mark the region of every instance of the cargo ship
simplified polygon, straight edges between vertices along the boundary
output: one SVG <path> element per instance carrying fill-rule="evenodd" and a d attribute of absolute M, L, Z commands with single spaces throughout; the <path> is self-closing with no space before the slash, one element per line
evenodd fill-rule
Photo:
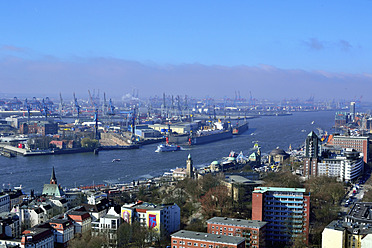
<path fill-rule="evenodd" d="M 232 134 L 235 135 L 239 135 L 248 130 L 249 128 L 248 122 L 245 122 L 241 124 L 237 124 L 237 125 L 233 127 Z"/>
<path fill-rule="evenodd" d="M 168 138 L 170 143 L 175 144 L 179 144 L 196 145 L 208 143 L 225 139 L 232 138 L 232 129 L 229 123 L 224 123 L 219 121 L 209 125 L 201 127 L 199 130 L 185 134 L 175 135 L 170 135 Z"/>
<path fill-rule="evenodd" d="M 232 138 L 232 134 L 233 135 L 231 130 L 215 130 L 211 131 L 205 131 L 199 132 L 195 135 L 191 135 L 193 136 L 189 137 L 189 142 L 188 140 L 189 145 L 196 145 L 208 143 L 217 141 L 225 139 Z"/>

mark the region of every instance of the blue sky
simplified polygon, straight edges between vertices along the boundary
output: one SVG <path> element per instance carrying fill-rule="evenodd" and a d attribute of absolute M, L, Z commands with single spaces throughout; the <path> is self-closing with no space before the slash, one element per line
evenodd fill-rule
<path fill-rule="evenodd" d="M 95 68 L 97 59 L 109 59 L 118 63 L 101 73 L 110 77 L 110 72 L 121 66 L 124 61 L 147 67 L 149 71 L 158 70 L 161 66 L 163 80 L 169 80 L 184 76 L 180 71 L 178 75 L 168 73 L 170 69 L 187 65 L 199 66 L 204 69 L 202 73 L 208 74 L 208 69 L 220 66 L 230 68 L 242 67 L 255 68 L 274 68 L 284 74 L 296 70 L 302 73 L 331 73 L 336 79 L 346 74 L 350 77 L 366 77 L 363 82 L 368 85 L 372 73 L 371 56 L 372 33 L 370 33 L 372 1 L 215 1 L 8 1 L 0 3 L 0 60 L 8 66 L 8 70 L 25 70 L 24 64 L 45 68 L 58 63 L 58 68 L 64 67 L 63 73 L 73 72 L 74 65 Z M 123 81 L 129 87 L 146 88 L 151 87 L 135 79 L 141 69 L 126 66 L 125 72 L 129 70 L 133 78 L 132 83 Z M 41 81 L 54 78 L 51 72 L 39 70 L 37 75 L 28 74 L 29 78 Z M 6 76 L 0 76 L 0 84 L 9 84 L 12 80 L 25 81 L 21 75 Z M 82 80 L 82 76 L 75 71 L 77 79 Z M 234 74 L 234 81 L 239 77 Z M 192 71 L 197 74 L 198 68 Z M 9 61 L 13 61 L 10 68 Z M 145 79 L 152 79 L 154 75 Z M 315 90 L 311 94 L 317 94 Z"/>

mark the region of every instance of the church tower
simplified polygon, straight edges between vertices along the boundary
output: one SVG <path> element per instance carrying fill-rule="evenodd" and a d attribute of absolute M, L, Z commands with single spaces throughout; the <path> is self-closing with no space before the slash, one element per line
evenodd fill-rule
<path fill-rule="evenodd" d="M 191 158 L 191 153 L 190 155 L 189 153 L 188 158 L 186 161 L 186 166 L 187 164 L 186 169 L 187 177 L 190 178 L 194 178 L 193 163 L 192 159 Z"/>
<path fill-rule="evenodd" d="M 56 179 L 54 167 L 53 166 L 52 173 L 50 181 L 50 184 L 57 184 L 57 179 Z"/>

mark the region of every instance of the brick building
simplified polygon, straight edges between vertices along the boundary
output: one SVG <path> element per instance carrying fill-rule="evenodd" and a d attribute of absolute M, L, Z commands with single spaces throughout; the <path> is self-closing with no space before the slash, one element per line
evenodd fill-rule
<path fill-rule="evenodd" d="M 192 248 L 199 247 L 218 248 L 222 248 L 226 247 L 231 248 L 245 248 L 245 238 L 241 237 L 226 236 L 207 233 L 202 233 L 190 231 L 182 230 L 171 235 L 171 248 Z"/>
<path fill-rule="evenodd" d="M 364 162 L 367 163 L 369 160 L 369 137 L 357 136 L 344 136 L 338 135 L 340 136 L 335 136 L 331 139 L 328 142 L 329 145 L 338 146 L 342 148 L 350 148 L 354 149 L 359 152 L 362 153 Z"/>
<path fill-rule="evenodd" d="M 301 238 L 305 244 L 308 244 L 310 207 L 310 196 L 304 188 L 288 188 L 266 187 L 258 187 L 253 191 L 252 198 L 252 220 L 266 221 L 266 243 L 268 247 L 279 245 L 283 245 L 290 244 L 295 239 Z"/>
<path fill-rule="evenodd" d="M 214 217 L 206 221 L 208 226 L 207 232 L 213 234 L 229 236 L 244 237 L 246 240 L 246 247 L 259 248 L 265 247 L 265 230 L 267 222 L 263 221 L 255 220 L 249 220 L 229 218 L 219 217 Z"/>

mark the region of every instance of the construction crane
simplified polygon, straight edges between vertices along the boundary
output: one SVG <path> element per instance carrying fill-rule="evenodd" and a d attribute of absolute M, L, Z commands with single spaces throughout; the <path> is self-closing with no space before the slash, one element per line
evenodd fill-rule
<path fill-rule="evenodd" d="M 112 103 L 112 101 L 110 97 L 109 102 L 108 115 L 115 115 L 115 111 L 114 113 L 115 108 Z"/>
<path fill-rule="evenodd" d="M 42 106 L 43 112 L 45 115 L 45 120 L 47 120 L 48 111 L 48 107 L 43 97 L 42 102 Z"/>
<path fill-rule="evenodd" d="M 27 123 L 31 122 L 30 121 L 30 114 L 31 108 L 27 100 L 27 97 L 25 100 L 25 106 L 27 110 L 27 118 L 28 116 Z"/>
<path fill-rule="evenodd" d="M 103 115 L 106 115 L 107 113 L 107 108 L 106 95 L 104 91 L 104 99 L 102 107 L 102 111 Z"/>
<path fill-rule="evenodd" d="M 99 140 L 100 136 L 99 138 L 98 127 L 98 107 L 97 109 L 96 107 L 94 116 L 95 128 L 95 139 L 98 140 Z"/>
<path fill-rule="evenodd" d="M 96 108 L 96 103 L 95 103 L 90 91 L 89 89 L 88 91 L 90 99 L 90 102 L 93 110 L 97 109 Z"/>

